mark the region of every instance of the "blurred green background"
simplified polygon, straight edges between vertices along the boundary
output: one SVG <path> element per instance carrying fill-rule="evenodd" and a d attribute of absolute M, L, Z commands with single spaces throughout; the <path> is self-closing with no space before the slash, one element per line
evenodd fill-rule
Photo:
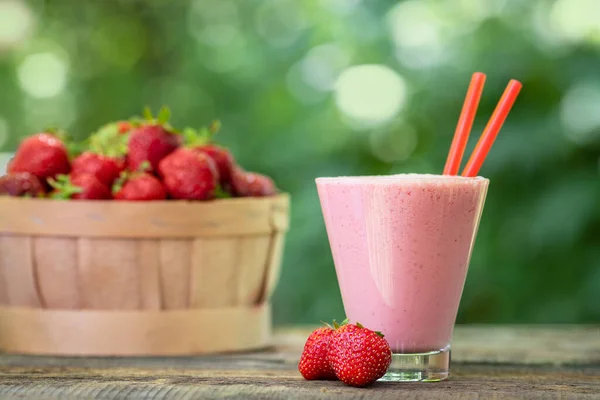
<path fill-rule="evenodd" d="M 523 90 L 481 173 L 492 181 L 459 313 L 459 322 L 514 323 L 600 322 L 600 0 L 409 0 L 227 0 L 163 1 L 159 0 L 49 1 L 0 0 L 0 151 L 13 151 L 22 137 L 53 124 L 81 138 L 105 122 L 138 114 L 146 103 L 156 109 L 165 103 L 173 109 L 173 123 L 200 126 L 218 117 L 224 125 L 218 139 L 229 146 L 243 167 L 272 175 L 280 187 L 293 195 L 292 229 L 289 234 L 281 280 L 275 299 L 275 322 L 282 324 L 343 318 L 343 310 L 314 183 L 315 176 L 415 172 L 441 173 L 470 76 L 476 70 L 489 75 L 468 151 L 483 128 L 509 78 L 523 81 Z"/>

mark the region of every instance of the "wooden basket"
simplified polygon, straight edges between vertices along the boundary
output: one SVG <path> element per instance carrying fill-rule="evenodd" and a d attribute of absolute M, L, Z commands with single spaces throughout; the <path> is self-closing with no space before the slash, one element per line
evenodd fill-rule
<path fill-rule="evenodd" d="M 284 194 L 275 197 L 230 199 L 207 202 L 122 202 L 62 201 L 0 197 L 0 350 L 19 353 L 69 355 L 183 355 L 245 350 L 269 346 L 271 331 L 270 297 L 278 279 L 285 234 L 288 226 L 289 197 Z"/>

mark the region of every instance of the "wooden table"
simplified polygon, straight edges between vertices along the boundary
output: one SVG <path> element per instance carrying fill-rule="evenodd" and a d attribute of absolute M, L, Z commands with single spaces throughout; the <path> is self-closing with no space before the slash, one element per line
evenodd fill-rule
<path fill-rule="evenodd" d="M 366 389 L 348 387 L 339 382 L 310 382 L 303 380 L 297 371 L 297 364 L 302 347 L 309 330 L 301 328 L 279 330 L 276 335 L 274 348 L 268 351 L 232 355 L 172 358 L 70 358 L 0 355 L 0 398 L 64 399 L 75 398 L 105 399 L 120 398 L 142 399 L 193 398 L 290 399 L 300 398 L 315 399 L 341 398 L 398 399 L 459 399 L 567 398 L 600 399 L 600 326 L 506 327 L 458 326 L 455 332 L 450 380 L 438 383 L 377 383 Z"/>

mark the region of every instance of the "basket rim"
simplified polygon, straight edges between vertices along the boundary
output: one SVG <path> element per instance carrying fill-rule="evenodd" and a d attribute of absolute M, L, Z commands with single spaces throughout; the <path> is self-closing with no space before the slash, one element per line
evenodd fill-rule
<path fill-rule="evenodd" d="M 218 204 L 227 204 L 258 203 L 278 199 L 282 200 L 291 198 L 290 194 L 286 192 L 281 192 L 275 195 L 258 197 L 240 197 L 224 198 L 209 200 L 194 201 L 188 200 L 171 200 L 149 201 L 133 201 L 117 200 L 113 199 L 109 200 L 66 200 L 60 199 L 38 198 L 16 197 L 0 195 L 0 203 L 17 203 L 28 202 L 42 204 L 52 203 L 63 204 L 76 204 L 99 205 L 105 206 L 108 204 L 116 204 L 128 207 L 162 205 L 169 204 L 195 206 L 202 206 Z"/>
<path fill-rule="evenodd" d="M 211 237 L 238 236 L 264 234 L 271 234 L 275 231 L 288 231 L 290 195 L 285 192 L 278 195 L 266 197 L 221 199 L 209 201 L 156 201 L 142 202 L 112 201 L 60 201 L 49 199 L 0 198 L 0 234 L 5 234 L 56 237 L 133 238 L 145 239 Z"/>

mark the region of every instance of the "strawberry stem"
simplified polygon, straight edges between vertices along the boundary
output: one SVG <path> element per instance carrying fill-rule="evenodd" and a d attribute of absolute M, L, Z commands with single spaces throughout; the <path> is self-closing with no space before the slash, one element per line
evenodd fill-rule
<path fill-rule="evenodd" d="M 73 195 L 83 192 L 83 189 L 77 186 L 73 185 L 68 175 L 58 175 L 55 180 L 54 178 L 49 178 L 48 181 L 51 187 L 55 189 L 51 196 L 52 199 L 63 200 L 71 199 Z"/>
<path fill-rule="evenodd" d="M 171 114 L 171 112 L 169 108 L 165 106 L 163 106 L 160 110 L 158 115 L 157 118 L 158 123 L 162 125 L 166 124 L 170 120 Z"/>
<path fill-rule="evenodd" d="M 332 325 L 328 323 L 321 320 L 320 322 L 330 329 L 333 329 Z"/>
<path fill-rule="evenodd" d="M 179 132 L 168 123 L 171 117 L 171 112 L 168 107 L 163 105 L 159 111 L 158 115 L 155 117 L 152 112 L 149 106 L 146 106 L 143 111 L 143 117 L 142 119 L 134 117 L 135 118 L 130 119 L 130 122 L 133 126 L 138 127 L 145 124 L 158 125 L 162 126 L 166 131 L 173 133 L 177 133 Z"/>
<path fill-rule="evenodd" d="M 149 106 L 145 106 L 143 112 L 143 117 L 148 121 L 153 121 L 154 119 L 154 117 L 150 107 Z"/>
<path fill-rule="evenodd" d="M 115 181 L 113 185 L 112 190 L 113 195 L 121 191 L 124 185 L 130 177 L 131 173 L 127 170 L 125 170 L 120 173 L 119 177 Z"/>
<path fill-rule="evenodd" d="M 363 325 L 358 322 L 357 321 L 355 325 L 359 328 L 366 329 Z M 379 331 L 374 331 L 374 333 L 383 338 L 385 336 Z"/>
<path fill-rule="evenodd" d="M 190 148 L 203 146 L 212 142 L 215 134 L 219 132 L 221 125 L 220 120 L 215 120 L 210 123 L 208 127 L 203 127 L 197 130 L 189 127 L 185 128 L 182 133 L 184 140 L 185 146 Z"/>

